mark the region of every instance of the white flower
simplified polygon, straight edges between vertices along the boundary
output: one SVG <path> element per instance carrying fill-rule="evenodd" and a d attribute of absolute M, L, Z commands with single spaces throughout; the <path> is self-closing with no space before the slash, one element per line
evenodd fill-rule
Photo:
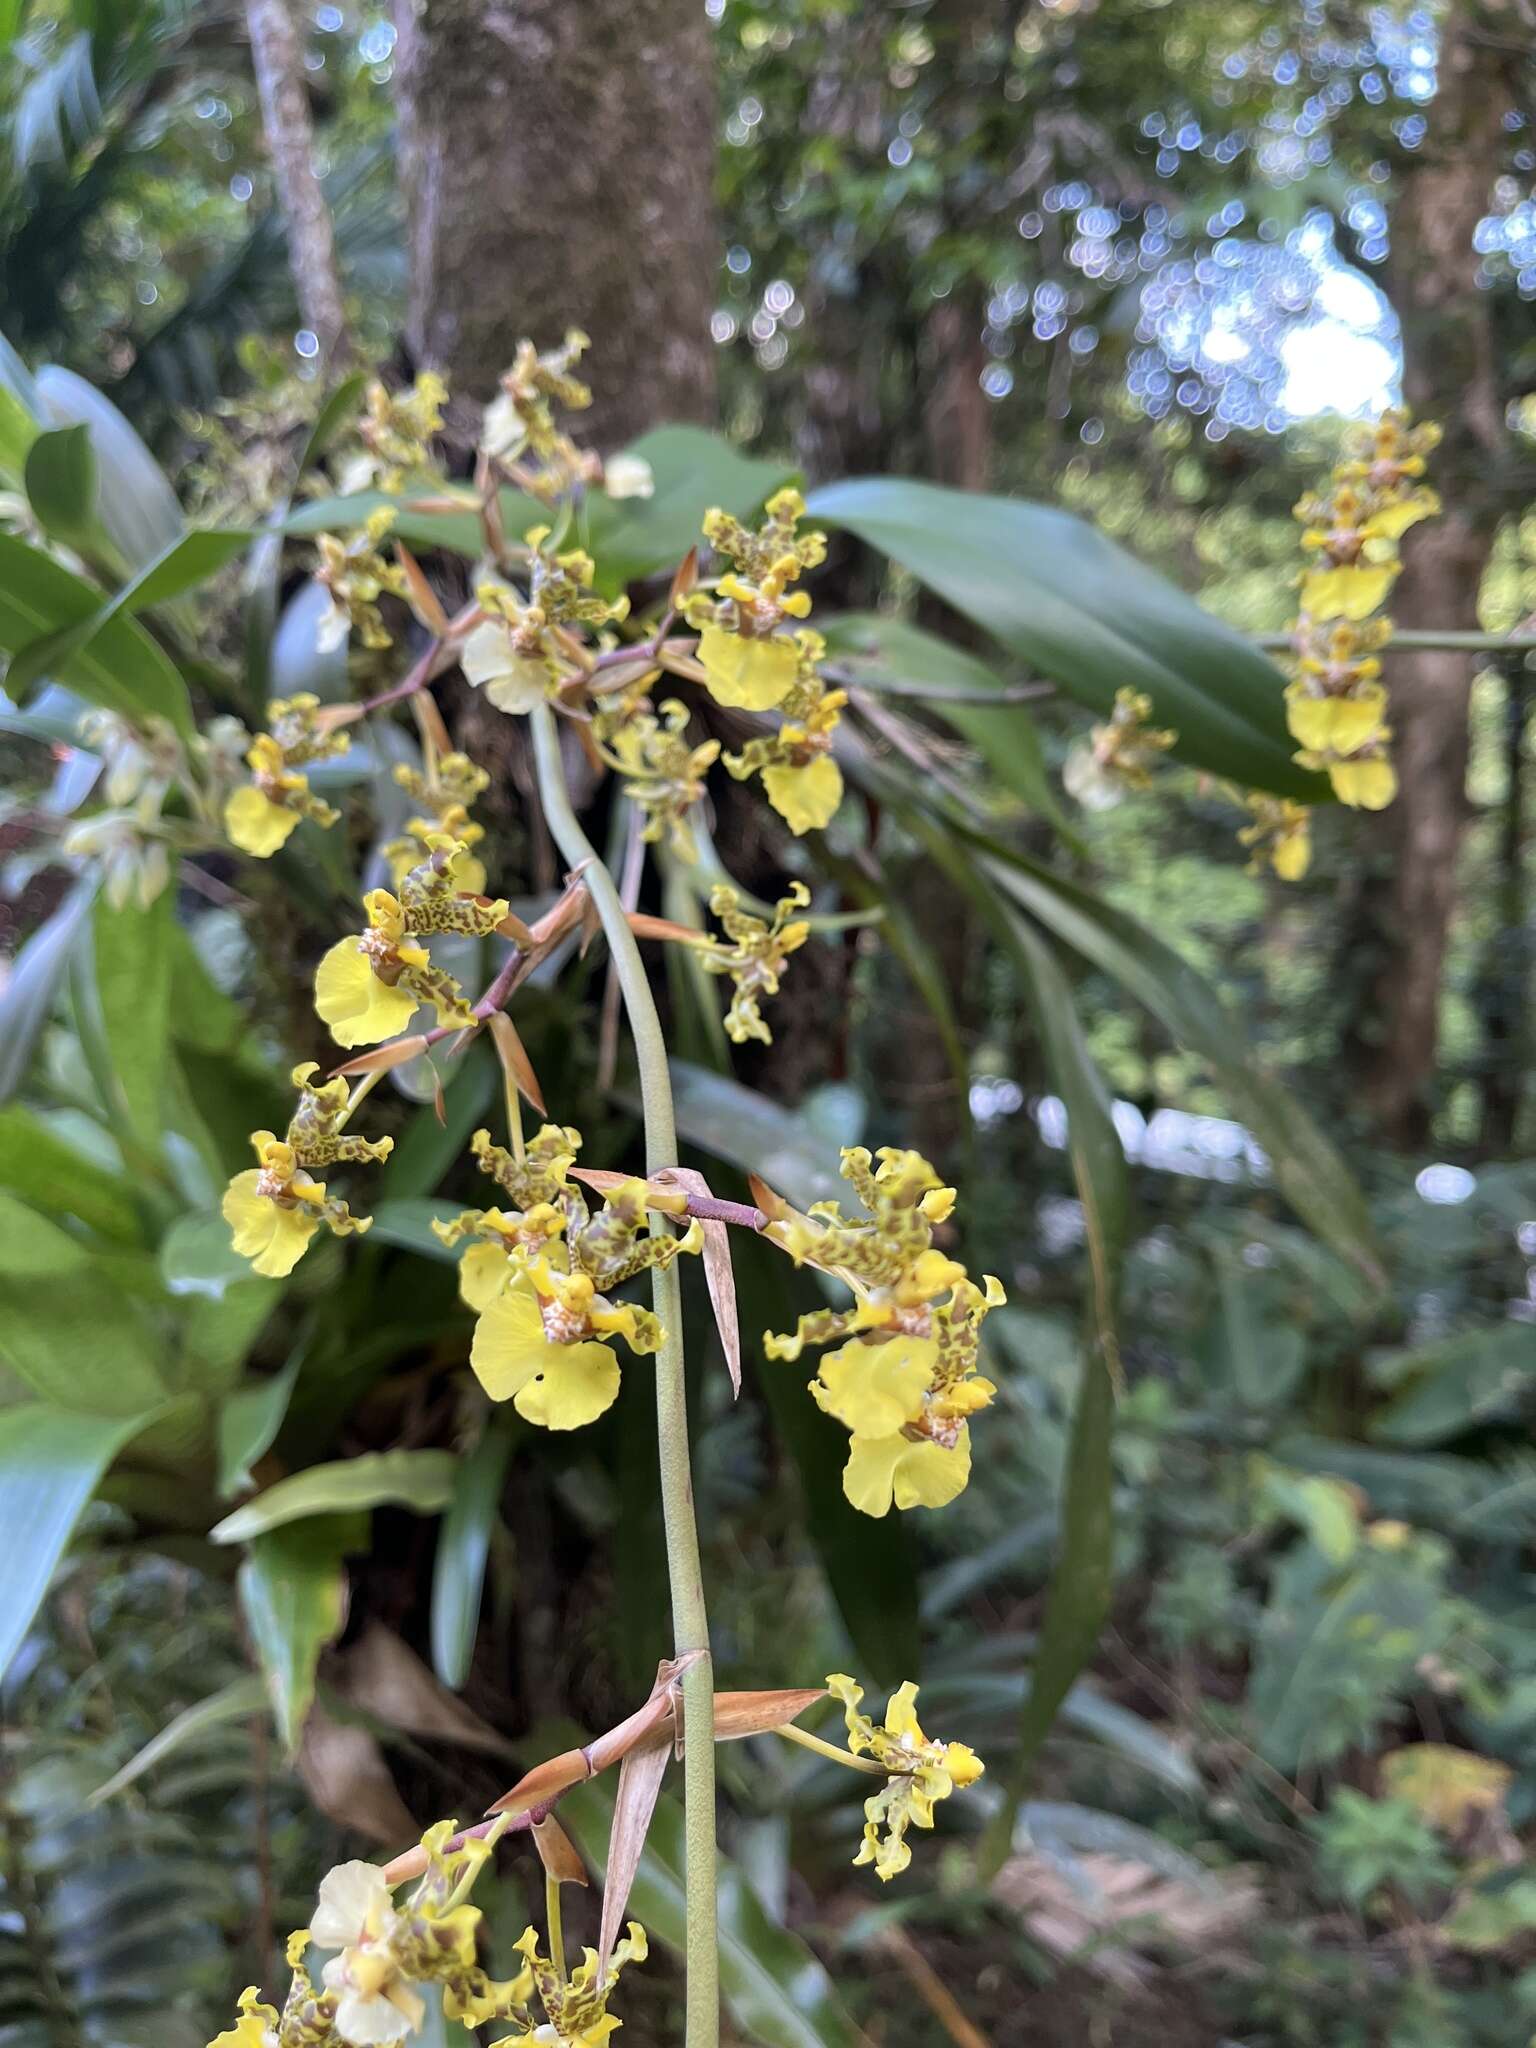
<path fill-rule="evenodd" d="M 345 647 L 349 641 L 352 625 L 350 612 L 332 598 L 326 609 L 317 617 L 314 629 L 316 651 L 323 653 L 333 653 Z"/>
<path fill-rule="evenodd" d="M 473 686 L 484 687 L 489 700 L 500 709 L 512 714 L 528 713 L 547 698 L 550 676 L 544 661 L 516 653 L 506 624 L 490 619 L 473 629 L 460 649 L 460 664 L 466 680 Z"/>
<path fill-rule="evenodd" d="M 608 496 L 613 499 L 641 498 L 648 499 L 654 495 L 654 477 L 650 464 L 643 458 L 630 454 L 619 454 L 608 460 L 604 466 L 603 483 Z"/>
<path fill-rule="evenodd" d="M 511 395 L 503 390 L 486 408 L 483 416 L 480 439 L 480 448 L 493 457 L 510 460 L 520 452 L 526 437 L 525 426 Z"/>
<path fill-rule="evenodd" d="M 399 1923 L 391 1902 L 391 1891 L 381 1869 L 364 1861 L 353 1861 L 332 1869 L 322 1882 L 309 1934 L 317 1946 L 340 1950 L 321 1972 L 326 1988 L 338 1994 L 336 2030 L 354 2048 L 383 2048 L 383 2044 L 398 2042 L 421 2026 L 425 2004 L 405 1979 L 389 1945 Z"/>

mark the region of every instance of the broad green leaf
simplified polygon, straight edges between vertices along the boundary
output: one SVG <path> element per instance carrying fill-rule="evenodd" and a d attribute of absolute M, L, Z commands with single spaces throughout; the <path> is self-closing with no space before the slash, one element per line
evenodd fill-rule
<path fill-rule="evenodd" d="M 369 380 L 367 372 L 357 371 L 342 378 L 325 398 L 312 426 L 297 467 L 296 479 L 300 481 L 335 441 L 338 436 L 360 411 Z"/>
<path fill-rule="evenodd" d="M 110 1418 L 82 1415 L 40 1403 L 0 1410 L 0 1526 L 5 1530 L 6 1564 L 0 1579 L 0 1675 L 7 1669 L 29 1627 L 76 1522 L 113 1458 L 149 1419 L 143 1414 Z"/>
<path fill-rule="evenodd" d="M 1307 1341 L 1304 1331 L 1278 1314 L 1281 1291 L 1267 1284 L 1267 1277 L 1244 1265 L 1233 1247 L 1222 1244 L 1211 1247 L 1218 1288 L 1218 1311 L 1201 1347 L 1214 1391 L 1230 1390 L 1246 1408 L 1281 1408 L 1293 1396 L 1307 1365 Z"/>
<path fill-rule="evenodd" d="M 691 425 L 663 425 L 644 434 L 624 453 L 646 460 L 653 473 L 654 489 L 651 497 L 615 500 L 594 492 L 589 502 L 586 544 L 595 558 L 599 578 L 613 588 L 676 568 L 692 546 L 701 545 L 704 513 L 716 506 L 741 519 L 750 520 L 770 495 L 797 475 L 793 466 L 744 455 L 723 437 Z"/>
<path fill-rule="evenodd" d="M 519 1418 L 504 1409 L 491 1417 L 478 1445 L 459 1465 L 451 1501 L 441 1522 L 434 1564 L 431 1610 L 432 1664 L 442 1682 L 457 1691 L 467 1679 L 478 1624 L 492 1528 L 497 1517 L 508 1460 L 522 1426 Z"/>
<path fill-rule="evenodd" d="M 303 1358 L 303 1346 L 298 1347 L 281 1372 L 240 1386 L 224 1400 L 217 1418 L 218 1491 L 225 1499 L 251 1485 L 251 1467 L 270 1449 L 282 1425 Z"/>
<path fill-rule="evenodd" d="M 862 2038 L 840 2001 L 831 1976 L 812 1950 L 797 1936 L 770 1916 L 738 1867 L 727 1858 L 720 1859 L 718 1877 L 720 1991 L 737 2031 L 763 2048 L 858 2048 Z M 683 1818 L 678 1802 L 666 1793 L 659 1799 L 631 1894 L 630 1910 L 651 1935 L 681 1956 L 686 1948 Z M 560 1799 L 560 1817 L 592 1867 L 604 1870 L 614 1804 L 614 1787 L 607 1777 L 572 1788 Z"/>
<path fill-rule="evenodd" d="M 1406 1446 L 1428 1446 L 1445 1442 L 1485 1422 L 1515 1414 L 1536 1388 L 1536 1341 L 1529 1324 L 1510 1322 L 1457 1335 L 1414 1351 L 1397 1354 L 1376 1366 L 1376 1377 L 1402 1389 L 1372 1424 L 1370 1434 L 1377 1442 Z"/>
<path fill-rule="evenodd" d="M 88 548 L 95 527 L 96 467 L 88 429 L 80 424 L 41 433 L 32 443 L 25 460 L 25 485 L 31 508 L 41 528 L 53 538 L 75 548 Z"/>
<path fill-rule="evenodd" d="M 446 1066 L 442 1122 L 438 1118 L 434 1104 L 424 1103 L 410 1121 L 376 1180 L 379 1201 L 396 1205 L 405 1200 L 427 1196 L 467 1147 L 471 1133 L 484 1119 L 496 1087 L 498 1069 L 493 1055 L 485 1044 L 477 1044 Z"/>
<path fill-rule="evenodd" d="M 254 1675 L 234 1679 L 218 1691 L 178 1713 L 127 1762 L 87 1798 L 87 1807 L 96 1807 L 122 1792 L 162 1761 L 211 1730 L 260 1712 L 266 1697 L 261 1679 Z"/>
<path fill-rule="evenodd" d="M 1264 1148 L 1280 1190 L 1315 1233 L 1375 1283 L 1381 1273 L 1363 1194 L 1341 1155 L 1289 1091 L 1256 1069 L 1239 1023 L 1209 983 L 1181 957 L 1132 918 L 1030 857 L 984 840 L 996 857 L 980 864 L 999 889 L 1040 924 L 1142 1002 L 1178 1043 L 1205 1058 L 1234 1112 Z"/>
<path fill-rule="evenodd" d="M 157 1298 L 158 1287 L 151 1259 L 132 1253 L 93 1254 L 81 1240 L 25 1206 L 12 1195 L 0 1191 L 0 1361 L 41 1396 L 58 1406 L 101 1416 L 139 1415 L 162 1404 L 169 1387 L 163 1375 L 164 1347 L 142 1305 Z"/>
<path fill-rule="evenodd" d="M 137 1144 L 150 1156 L 158 1156 L 162 1140 L 171 1025 L 170 1008 L 174 914 L 172 891 L 166 890 L 147 911 L 131 904 L 115 909 L 104 896 L 98 896 L 93 917 L 94 992 L 106 1049 L 111 1065 L 112 1108 L 123 1117 Z"/>
<path fill-rule="evenodd" d="M 181 535 L 131 579 L 94 618 L 93 631 L 121 612 L 137 613 L 171 601 L 212 578 L 249 545 L 252 535 L 248 528 L 193 529 Z"/>
<path fill-rule="evenodd" d="M 237 1576 L 243 1610 L 283 1744 L 290 1753 L 296 1748 L 314 1698 L 316 1669 L 320 1653 L 339 1633 L 345 1618 L 347 1588 L 343 1559 L 349 1553 L 366 1548 L 368 1537 L 365 1516 L 339 1512 L 301 1521 L 255 1536 Z"/>
<path fill-rule="evenodd" d="M 209 1533 L 211 1541 L 222 1544 L 250 1541 L 269 1531 L 316 1516 L 341 1514 L 395 1503 L 425 1514 L 436 1514 L 452 1500 L 459 1459 L 445 1450 L 394 1450 L 315 1466 L 277 1482 L 217 1524 Z"/>
<path fill-rule="evenodd" d="M 187 684 L 171 660 L 135 619 L 119 613 L 74 652 L 61 640 L 45 668 L 34 665 L 29 682 L 45 672 L 92 703 L 136 720 L 152 715 L 164 718 L 188 741 L 195 735 Z M 36 642 L 67 634 L 95 616 L 102 604 L 102 593 L 42 552 L 12 535 L 0 535 L 0 652 L 13 657 Z M 6 678 L 10 694 L 18 698 L 20 675 L 15 666 Z"/>
<path fill-rule="evenodd" d="M 31 933 L 16 955 L 0 993 L 0 1101 L 8 1101 L 21 1086 L 39 1038 L 50 1017 L 56 995 L 68 965 L 72 940 L 92 901 L 93 887 L 81 884 Z"/>
<path fill-rule="evenodd" d="M 47 364 L 36 373 L 35 389 L 49 423 L 56 426 L 83 425 L 89 429 L 98 473 L 97 510 L 106 535 L 124 561 L 135 569 L 162 552 L 184 527 L 178 500 L 162 468 L 119 408 L 84 378 L 56 364 Z"/>
<path fill-rule="evenodd" d="M 1104 715 L 1122 686 L 1149 694 L 1157 723 L 1177 729 L 1179 758 L 1247 785 L 1313 801 L 1327 797 L 1326 783 L 1293 764 L 1295 745 L 1285 727 L 1282 674 L 1246 640 L 1088 524 L 1057 508 L 897 479 L 855 479 L 826 486 L 810 498 L 811 518 L 846 528 L 900 564 L 1078 701 Z"/>
<path fill-rule="evenodd" d="M 123 1245 L 140 1242 L 140 1221 L 130 1184 L 78 1150 L 33 1112 L 17 1103 L 0 1109 L 0 1186 L 47 1215 L 75 1218 L 90 1229 Z"/>

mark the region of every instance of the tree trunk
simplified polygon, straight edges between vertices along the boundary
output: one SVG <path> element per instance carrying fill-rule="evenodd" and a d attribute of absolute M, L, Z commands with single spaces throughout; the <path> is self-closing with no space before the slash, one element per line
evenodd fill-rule
<path fill-rule="evenodd" d="M 1490 10 L 1464 3 L 1442 18 L 1438 86 L 1423 146 L 1402 163 L 1387 290 L 1403 329 L 1405 396 L 1417 415 L 1440 422 L 1445 438 L 1431 468 L 1445 511 L 1410 534 L 1391 612 L 1402 628 L 1475 628 L 1479 588 L 1501 509 L 1496 476 L 1507 448 L 1489 295 L 1477 287 L 1473 232 L 1487 211 L 1508 143 L 1502 117 L 1511 104 L 1503 52 L 1478 32 Z M 1466 818 L 1467 721 L 1474 661 L 1465 654 L 1423 650 L 1387 657 L 1400 794 L 1381 822 L 1392 866 L 1379 909 L 1383 955 L 1363 1038 L 1370 1056 L 1362 1078 L 1366 1099 L 1382 1135 L 1399 1147 L 1419 1146 L 1428 1135 L 1446 946 L 1457 901 L 1457 864 Z"/>
<path fill-rule="evenodd" d="M 594 406 L 574 424 L 597 446 L 610 449 L 660 421 L 714 422 L 716 365 L 709 326 L 719 259 L 713 201 L 716 114 L 710 30 L 695 0 L 399 0 L 397 62 L 410 272 L 407 342 L 419 363 L 441 368 L 465 399 L 487 400 L 524 334 L 549 347 L 573 326 L 591 336 Z"/>
<path fill-rule="evenodd" d="M 289 257 L 301 318 L 318 339 L 322 363 L 344 359 L 350 350 L 330 212 L 314 166 L 314 135 L 299 43 L 286 0 L 246 0 L 246 15 L 266 141 L 288 234 Z"/>

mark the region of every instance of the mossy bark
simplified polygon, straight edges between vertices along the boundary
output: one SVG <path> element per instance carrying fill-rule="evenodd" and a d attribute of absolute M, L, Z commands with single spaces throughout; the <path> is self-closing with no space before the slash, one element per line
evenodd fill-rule
<path fill-rule="evenodd" d="M 525 333 L 545 348 L 575 325 L 591 335 L 594 406 L 577 424 L 591 444 L 611 449 L 660 421 L 714 422 L 714 347 L 708 330 L 720 257 L 712 198 L 716 113 L 709 25 L 696 0 L 399 0 L 397 66 L 410 273 L 407 342 L 418 362 L 442 368 L 462 397 L 484 403 Z"/>

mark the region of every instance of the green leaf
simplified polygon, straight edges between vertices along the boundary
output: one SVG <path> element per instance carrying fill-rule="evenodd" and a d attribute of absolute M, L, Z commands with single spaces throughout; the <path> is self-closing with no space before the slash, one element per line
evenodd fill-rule
<path fill-rule="evenodd" d="M 434 1564 L 431 1610 L 432 1664 L 442 1682 L 457 1691 L 468 1676 L 480 1609 L 492 1528 L 497 1518 L 508 1459 L 522 1426 L 518 1417 L 503 1410 L 490 1419 L 478 1445 L 460 1464 L 455 1480 L 453 1497 L 442 1520 Z"/>
<path fill-rule="evenodd" d="M 78 1518 L 114 1457 L 150 1418 L 145 1414 L 108 1418 L 82 1415 L 40 1403 L 0 1410 L 0 1526 L 6 1531 L 6 1567 L 0 1578 L 0 1675 L 8 1668 L 31 1623 Z"/>
<path fill-rule="evenodd" d="M 367 1547 L 367 1521 L 359 1514 L 343 1513 L 317 1517 L 257 1535 L 239 1569 L 238 1582 L 243 1610 L 283 1744 L 291 1754 L 296 1748 L 315 1693 L 315 1674 L 321 1650 L 338 1635 L 346 1615 L 345 1555 Z"/>
<path fill-rule="evenodd" d="M 316 417 L 297 466 L 296 477 L 301 480 L 360 411 L 369 379 L 367 372 L 359 371 L 343 377 L 326 397 Z"/>
<path fill-rule="evenodd" d="M 162 1373 L 165 1346 L 145 1314 L 141 1300 L 159 1296 L 151 1259 L 128 1253 L 94 1254 L 80 1239 L 31 1210 L 11 1195 L 0 1191 L 0 1360 L 32 1389 L 58 1407 L 123 1418 L 160 1406 L 169 1390 Z"/>
<path fill-rule="evenodd" d="M 253 1276 L 250 1261 L 233 1251 L 229 1226 L 220 1215 L 192 1214 L 176 1219 L 161 1241 L 158 1258 L 161 1277 L 171 1295 L 194 1295 L 220 1302 L 232 1287 L 257 1285 L 271 1303 L 281 1291 L 281 1283 Z"/>
<path fill-rule="evenodd" d="M 281 1372 L 240 1386 L 224 1400 L 217 1418 L 218 1492 L 225 1499 L 251 1485 L 251 1467 L 269 1450 L 282 1425 L 303 1358 L 303 1346 L 298 1347 Z"/>
<path fill-rule="evenodd" d="M 478 1043 L 448 1065 L 441 1123 L 433 1104 L 424 1103 L 412 1117 L 376 1181 L 380 1202 L 396 1206 L 408 1199 L 427 1196 L 467 1147 L 469 1136 L 483 1120 L 496 1087 L 498 1067 L 487 1046 Z M 444 1213 L 457 1213 L 451 1204 Z"/>
<path fill-rule="evenodd" d="M 862 2039 L 840 2001 L 830 1975 L 813 1951 L 797 1936 L 770 1917 L 738 1866 L 722 1857 L 718 1870 L 720 1993 L 738 2031 L 763 2048 L 858 2048 Z M 680 1956 L 686 1949 L 683 1818 L 677 1802 L 666 1794 L 659 1799 L 631 1894 L 631 1911 L 650 1934 Z M 595 1870 L 605 1870 L 615 1792 L 606 1778 L 572 1788 L 560 1800 L 560 1817 Z"/>
<path fill-rule="evenodd" d="M 104 896 L 98 897 L 93 918 L 94 990 L 104 1040 L 111 1063 L 112 1110 L 123 1118 L 136 1143 L 151 1157 L 159 1156 L 164 1127 L 164 1103 L 170 1047 L 170 1004 L 174 915 L 172 891 L 166 890 L 147 910 L 131 904 L 115 909 Z"/>
<path fill-rule="evenodd" d="M 1014 903 L 1144 1004 L 1178 1043 L 1206 1059 L 1233 1110 L 1267 1152 L 1278 1188 L 1315 1233 L 1377 1285 L 1380 1270 L 1364 1196 L 1341 1155 L 1288 1090 L 1257 1070 L 1238 1021 L 1212 987 L 1174 951 L 1123 912 L 1039 862 L 978 835 L 969 834 L 996 856 L 981 863 L 983 870 Z"/>
<path fill-rule="evenodd" d="M 1485 1422 L 1512 1416 L 1536 1393 L 1536 1341 L 1528 1324 L 1508 1322 L 1490 1328 L 1468 1331 L 1417 1350 L 1397 1354 L 1377 1365 L 1374 1376 L 1403 1389 L 1371 1426 L 1370 1435 L 1378 1442 L 1407 1446 L 1437 1445 Z"/>
<path fill-rule="evenodd" d="M 92 901 L 93 887 L 82 883 L 31 933 L 16 955 L 0 993 L 0 1101 L 9 1100 L 22 1085 L 37 1042 L 52 1013 L 55 997 L 68 965 L 72 940 Z"/>
<path fill-rule="evenodd" d="M 459 1249 L 445 1245 L 433 1232 L 431 1226 L 434 1220 L 449 1220 L 459 1212 L 459 1205 L 444 1197 L 419 1197 L 379 1202 L 372 1207 L 373 1223 L 368 1235 L 372 1244 L 385 1244 L 418 1253 L 425 1257 L 445 1263 L 456 1263 L 460 1255 Z"/>
<path fill-rule="evenodd" d="M 25 460 L 24 483 L 32 511 L 45 532 L 68 546 L 89 550 L 95 533 L 97 483 L 95 458 L 88 429 L 81 424 L 40 433 L 30 446 Z"/>
<path fill-rule="evenodd" d="M 1327 797 L 1327 784 L 1293 764 L 1295 746 L 1285 727 L 1282 674 L 1247 640 L 1083 521 L 1056 508 L 897 479 L 856 479 L 825 486 L 809 500 L 812 518 L 848 529 L 894 560 L 1082 704 L 1108 714 L 1118 688 L 1133 687 L 1151 696 L 1156 722 L 1178 730 L 1178 758 L 1260 789 L 1313 801 Z"/>
<path fill-rule="evenodd" d="M 259 1712 L 267 1697 L 261 1679 L 252 1674 L 232 1680 L 220 1690 L 180 1712 L 111 1777 L 92 1792 L 86 1802 L 87 1808 L 97 1807 L 129 1787 L 159 1763 L 205 1733 L 233 1721 L 246 1719 Z"/>
<path fill-rule="evenodd" d="M 704 513 L 716 506 L 743 520 L 750 520 L 771 494 L 799 474 L 792 466 L 744 455 L 726 438 L 691 425 L 666 425 L 650 430 L 624 452 L 649 463 L 655 487 L 650 497 L 615 500 L 595 492 L 589 501 L 587 545 L 596 561 L 599 579 L 613 588 L 676 568 L 693 545 L 701 544 Z"/>
<path fill-rule="evenodd" d="M 831 1150 L 793 1112 L 739 1083 L 686 1062 L 671 1063 L 679 1132 L 698 1148 L 760 1177 L 799 1208 L 847 1193 L 847 1184 L 838 1177 Z"/>
<path fill-rule="evenodd" d="M 1001 692 L 1002 683 L 991 667 L 944 640 L 884 614 L 849 613 L 821 623 L 836 669 L 877 690 L 881 680 L 932 686 L 933 694 L 924 700 L 931 711 L 978 749 L 999 783 L 1033 813 L 1047 819 L 1074 849 L 1082 851 L 1082 841 L 1060 804 L 1047 772 L 1036 723 L 1022 704 L 957 703 L 944 692 L 964 690 L 970 695 Z"/>
<path fill-rule="evenodd" d="M 211 1542 L 226 1544 L 249 1541 L 269 1531 L 315 1516 L 346 1513 L 394 1503 L 424 1514 L 438 1513 L 452 1500 L 459 1459 L 445 1450 L 394 1450 L 315 1466 L 277 1482 L 217 1524 L 209 1533 Z"/>
<path fill-rule="evenodd" d="M 252 537 L 251 529 L 230 527 L 191 530 L 181 535 L 133 577 L 94 617 L 93 632 L 120 612 L 137 613 L 168 602 L 209 580 L 247 548 Z"/>
<path fill-rule="evenodd" d="M 94 619 L 102 604 L 101 592 L 42 552 L 11 535 L 0 534 L 0 651 L 13 658 L 5 680 L 9 694 L 20 702 L 29 686 L 46 674 L 87 700 L 132 720 L 159 715 L 190 742 L 195 730 L 186 682 L 168 656 L 135 619 L 119 613 L 77 647 L 70 645 L 74 631 Z M 30 656 L 35 643 L 47 641 L 46 659 Z"/>
<path fill-rule="evenodd" d="M 129 1183 L 80 1152 L 30 1110 L 16 1103 L 0 1109 L 0 1185 L 35 1209 L 50 1215 L 72 1217 L 90 1229 L 121 1244 L 137 1244 L 141 1238 L 139 1218 Z"/>

